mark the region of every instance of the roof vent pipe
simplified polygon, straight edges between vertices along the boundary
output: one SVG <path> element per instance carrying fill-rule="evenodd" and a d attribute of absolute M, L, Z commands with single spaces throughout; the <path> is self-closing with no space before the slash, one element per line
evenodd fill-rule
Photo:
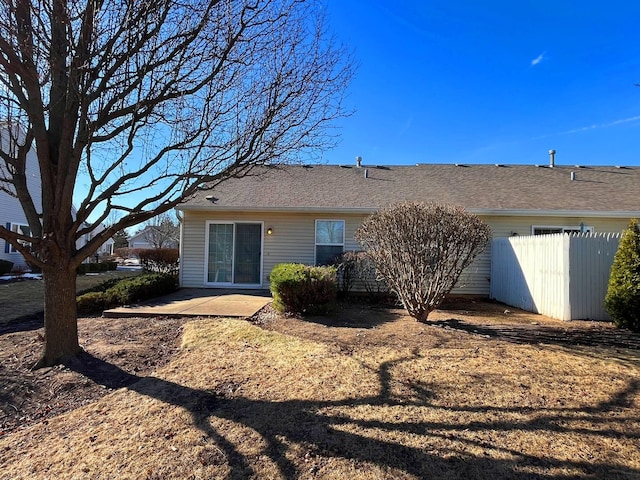
<path fill-rule="evenodd" d="M 555 157 L 556 151 L 552 149 L 550 150 L 549 151 L 549 157 L 550 155 L 549 162 L 549 167 L 552 168 L 555 166 Z"/>
<path fill-rule="evenodd" d="M 576 179 L 576 172 L 572 171 L 571 170 L 570 175 L 571 181 L 575 181 Z"/>
<path fill-rule="evenodd" d="M 356 159 L 356 163 L 358 168 L 360 168 L 362 163 L 362 158 L 361 156 L 357 156 Z"/>
<path fill-rule="evenodd" d="M 364 177 L 365 179 L 368 178 L 368 169 L 365 169 L 364 172 Z"/>

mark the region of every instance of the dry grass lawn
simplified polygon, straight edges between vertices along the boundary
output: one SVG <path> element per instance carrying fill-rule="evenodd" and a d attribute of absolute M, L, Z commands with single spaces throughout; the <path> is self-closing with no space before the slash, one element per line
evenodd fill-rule
<path fill-rule="evenodd" d="M 0 438 L 0 479 L 212 479 L 217 478 L 436 479 L 545 479 L 640 478 L 640 353 L 632 348 L 589 347 L 519 341 L 472 330 L 497 324 L 470 312 L 437 312 L 435 325 L 421 325 L 396 310 L 381 314 L 373 309 L 359 312 L 357 321 L 345 325 L 273 317 L 259 325 L 232 319 L 200 319 L 185 324 L 180 353 L 167 365 L 96 402 Z M 519 315 L 512 325 L 530 325 L 532 319 L 551 327 L 560 325 L 544 317 Z M 468 328 L 455 328 L 455 321 L 464 323 Z M 368 314 L 376 317 L 376 322 L 367 322 Z"/>
<path fill-rule="evenodd" d="M 0 282 L 0 325 L 24 317 L 31 315 L 36 315 L 42 312 L 44 308 L 44 285 L 42 280 L 28 279 L 23 279 L 15 282 Z M 138 275 L 139 271 L 110 271 L 97 274 L 83 275 L 77 277 L 77 290 L 81 291 L 97 285 L 113 277 L 121 278 Z"/>

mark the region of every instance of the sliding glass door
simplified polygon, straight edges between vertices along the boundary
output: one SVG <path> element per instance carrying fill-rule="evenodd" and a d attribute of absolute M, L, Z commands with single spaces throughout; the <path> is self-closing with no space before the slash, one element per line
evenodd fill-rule
<path fill-rule="evenodd" d="M 208 247 L 207 270 L 207 283 L 214 284 L 261 285 L 262 227 L 261 223 L 208 223 Z"/>

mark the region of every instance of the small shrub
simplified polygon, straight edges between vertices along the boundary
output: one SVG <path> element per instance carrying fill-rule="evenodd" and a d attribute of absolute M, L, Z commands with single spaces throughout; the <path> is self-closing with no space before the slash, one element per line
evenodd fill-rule
<path fill-rule="evenodd" d="M 27 267 L 24 265 L 20 265 L 15 266 L 12 271 L 11 273 L 14 278 L 22 278 L 28 271 Z"/>
<path fill-rule="evenodd" d="M 178 281 L 176 276 L 164 274 L 146 274 L 135 277 L 122 279 L 110 279 L 90 289 L 84 291 L 81 295 L 77 297 L 78 313 L 83 314 L 96 313 L 108 308 L 125 305 L 145 300 L 173 292 L 178 289 Z"/>
<path fill-rule="evenodd" d="M 278 311 L 291 313 L 326 314 L 332 309 L 335 303 L 337 290 L 336 268 L 329 266 L 308 266 L 301 264 L 278 264 L 273 269 L 269 277 L 271 291 L 274 299 L 273 305 Z"/>
<path fill-rule="evenodd" d="M 120 248 L 116 248 L 114 251 L 114 255 L 121 258 L 125 259 L 129 257 L 131 248 L 130 250 L 128 247 L 124 247 Z"/>
<path fill-rule="evenodd" d="M 0 275 L 3 275 L 8 274 L 12 271 L 14 263 L 10 261 L 0 259 Z"/>
<path fill-rule="evenodd" d="M 146 274 L 123 280 L 107 290 L 105 294 L 107 306 L 118 305 L 125 305 L 174 292 L 178 287 L 178 280 L 175 275 L 161 274 Z"/>
<path fill-rule="evenodd" d="M 106 308 L 106 297 L 104 292 L 96 291 L 92 292 L 86 293 L 77 297 L 77 308 L 78 314 L 87 314 L 94 313 L 102 311 Z"/>
<path fill-rule="evenodd" d="M 99 284 L 78 292 L 79 295 L 83 295 L 88 293 L 99 292 L 103 293 L 120 282 L 124 280 L 123 278 L 119 278 L 111 278 Z"/>
<path fill-rule="evenodd" d="M 117 268 L 117 262 L 109 261 L 103 261 L 105 262 L 93 263 L 84 263 L 80 265 L 77 269 L 77 275 L 84 275 L 88 273 L 99 273 L 109 271 L 115 271 Z"/>
<path fill-rule="evenodd" d="M 138 255 L 145 271 L 155 273 L 160 273 L 177 274 L 179 267 L 179 249 L 158 248 L 156 249 L 142 249 L 138 251 Z"/>
<path fill-rule="evenodd" d="M 605 299 L 605 307 L 610 317 L 618 327 L 626 327 L 633 331 L 640 332 L 640 229 L 636 219 L 632 219 L 629 226 L 623 233 L 611 270 L 607 293 Z"/>
<path fill-rule="evenodd" d="M 344 296 L 349 295 L 352 289 L 364 290 L 369 300 L 376 303 L 388 298 L 390 294 L 390 289 L 384 280 L 377 278 L 375 266 L 365 251 L 348 251 L 343 254 L 341 261 L 338 267 L 338 274 L 340 285 L 340 291 Z"/>

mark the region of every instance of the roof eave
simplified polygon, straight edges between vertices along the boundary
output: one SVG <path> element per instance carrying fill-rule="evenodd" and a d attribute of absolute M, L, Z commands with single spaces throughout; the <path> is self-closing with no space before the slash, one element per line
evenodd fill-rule
<path fill-rule="evenodd" d="M 226 212 L 231 211 L 254 212 L 290 213 L 319 212 L 334 212 L 361 214 L 369 214 L 377 211 L 380 207 L 350 207 L 346 208 L 324 207 L 319 206 L 313 207 L 306 206 L 302 207 L 250 207 L 228 206 L 223 206 L 185 205 L 176 206 L 177 211 L 195 211 Z"/>
<path fill-rule="evenodd" d="M 518 216 L 531 217 L 535 216 L 554 217 L 577 217 L 596 218 L 600 217 L 613 218 L 640 218 L 640 211 L 612 211 L 590 210 L 574 210 L 566 209 L 562 210 L 508 209 L 467 208 L 468 212 L 483 216 Z M 227 212 L 231 211 L 254 212 L 289 213 L 330 212 L 337 212 L 349 214 L 370 214 L 377 211 L 380 207 L 346 207 L 342 208 L 317 206 L 291 207 L 258 207 L 187 205 L 179 205 L 175 210 L 200 212 L 205 211 Z"/>
<path fill-rule="evenodd" d="M 530 209 L 467 209 L 468 211 L 477 215 L 486 216 L 522 216 L 529 217 L 534 216 L 557 217 L 591 217 L 595 218 L 599 217 L 614 218 L 635 218 L 640 216 L 640 211 L 613 211 L 591 210 L 572 210 L 568 209 L 558 210 L 552 210 L 544 209 L 540 210 Z"/>

